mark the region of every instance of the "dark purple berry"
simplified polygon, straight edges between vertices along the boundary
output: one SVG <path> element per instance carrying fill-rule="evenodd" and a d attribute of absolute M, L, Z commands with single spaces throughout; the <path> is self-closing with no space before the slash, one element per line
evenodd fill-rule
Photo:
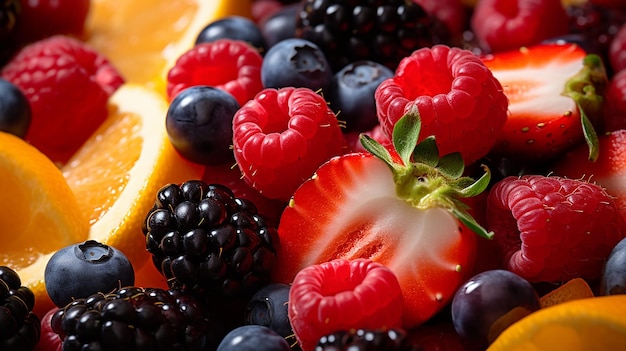
<path fill-rule="evenodd" d="M 600 293 L 604 295 L 626 294 L 626 239 L 622 239 L 612 250 L 605 264 L 601 278 Z"/>
<path fill-rule="evenodd" d="M 28 351 L 33 350 L 39 340 L 41 332 L 41 327 L 39 318 L 32 312 L 35 302 L 34 295 L 30 289 L 21 285 L 21 280 L 17 272 L 6 266 L 0 266 L 0 350 L 7 351 Z"/>
<path fill-rule="evenodd" d="M 271 15 L 260 23 L 260 28 L 267 44 L 267 47 L 270 48 L 277 43 L 283 40 L 295 37 L 296 30 L 297 14 L 301 7 L 299 3 L 294 3 L 285 6 Z"/>
<path fill-rule="evenodd" d="M 404 330 L 398 329 L 378 329 L 374 330 L 360 329 L 345 331 L 338 331 L 321 337 L 314 351 L 376 351 L 380 350 L 391 351 L 417 351 L 422 349 L 412 343 Z"/>
<path fill-rule="evenodd" d="M 292 351 L 286 340 L 271 329 L 267 327 L 258 325 L 246 325 L 235 328 L 228 333 L 218 346 L 217 351 Z"/>
<path fill-rule="evenodd" d="M 55 305 L 62 308 L 75 299 L 83 298 L 96 293 L 108 293 L 121 287 L 133 285 L 135 277 L 132 265 L 124 253 L 113 247 L 98 242 L 94 240 L 88 240 L 82 243 L 65 247 L 55 252 L 46 265 L 44 279 L 48 294 Z"/>
<path fill-rule="evenodd" d="M 246 323 L 252 325 L 261 325 L 271 329 L 286 339 L 293 337 L 294 333 L 291 326 L 288 316 L 288 306 L 290 286 L 286 284 L 272 283 L 262 288 L 254 294 L 247 304 Z"/>
<path fill-rule="evenodd" d="M 0 131 L 6 132 L 17 136 L 21 138 L 24 138 L 29 128 L 31 120 L 31 110 L 29 101 L 21 90 L 11 82 L 4 79 L 0 78 Z"/>
<path fill-rule="evenodd" d="M 244 41 L 256 48 L 261 52 L 265 51 L 267 47 L 266 41 L 260 29 L 255 22 L 248 18 L 239 16 L 228 16 L 212 22 L 203 28 L 196 38 L 196 44 L 207 42 L 212 42 L 221 39 L 228 39 Z"/>

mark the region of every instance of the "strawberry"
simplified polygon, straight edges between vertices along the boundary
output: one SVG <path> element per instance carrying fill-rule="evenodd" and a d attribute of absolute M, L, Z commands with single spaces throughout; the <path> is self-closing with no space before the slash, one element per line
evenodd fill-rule
<path fill-rule="evenodd" d="M 459 151 L 466 163 L 470 164 L 487 154 L 493 146 L 505 123 L 508 103 L 500 84 L 481 60 L 470 51 L 442 45 L 438 45 L 431 48 L 418 49 L 401 61 L 396 71 L 395 76 L 384 81 L 379 85 L 375 93 L 378 118 L 383 131 L 390 137 L 394 124 L 415 105 L 419 110 L 425 135 L 436 137 L 438 146 L 443 154 Z"/>
<path fill-rule="evenodd" d="M 428 138 L 416 145 L 421 126 L 419 114 L 415 108 L 396 123 L 393 135 L 394 152 L 399 156 L 395 159 L 385 147 L 365 135 L 360 140 L 369 153 L 352 153 L 333 158 L 319 168 L 313 177 L 299 187 L 281 217 L 278 229 L 281 244 L 274 276 L 275 281 L 287 283 L 292 281 L 298 271 L 308 266 L 340 258 L 347 259 L 366 258 L 386 265 L 398 276 L 404 301 L 403 327 L 411 327 L 426 321 L 449 302 L 457 288 L 465 281 L 474 261 L 476 241 L 475 231 L 486 237 L 490 235 L 467 214 L 466 207 L 460 199 L 480 193 L 489 183 L 490 173 L 486 172 L 478 181 L 462 176 L 464 163 L 458 152 L 439 157 L 438 149 L 433 137 Z"/>
<path fill-rule="evenodd" d="M 587 179 L 603 187 L 613 198 L 624 218 L 626 219 L 626 173 L 626 130 L 618 130 L 599 136 L 599 146 L 602 151 L 595 162 L 591 162 L 586 159 L 586 149 L 583 145 L 575 148 L 556 161 L 552 169 L 554 175 L 575 179 Z"/>
<path fill-rule="evenodd" d="M 335 331 L 355 329 L 386 329 L 399 327 L 401 323 L 403 303 L 402 295 L 398 279 L 388 267 L 368 259 L 356 259 L 352 260 L 337 259 L 303 268 L 295 277 L 289 293 L 288 314 L 289 320 L 302 351 L 313 351 L 320 338 Z"/>
<path fill-rule="evenodd" d="M 487 228 L 494 232 L 494 240 L 506 268 L 531 282 L 561 283 L 577 277 L 591 280 L 599 278 L 605 261 L 613 248 L 626 234 L 626 224 L 611 196 L 601 186 L 585 181 L 554 176 L 528 175 L 520 177 L 507 177 L 497 183 L 491 188 L 487 201 Z"/>
<path fill-rule="evenodd" d="M 346 146 L 344 138 L 336 117 L 322 96 L 307 88 L 286 87 L 280 89 L 266 88 L 238 110 L 233 119 L 233 150 L 236 161 L 245 181 L 265 197 L 286 202 L 301 183 L 310 177 L 319 166 L 330 158 L 343 153 Z"/>
<path fill-rule="evenodd" d="M 591 121 L 597 120 L 602 106 L 602 94 L 606 88 L 607 78 L 602 62 L 597 55 L 588 55 L 576 44 L 542 44 L 526 48 L 484 56 L 483 61 L 503 86 L 505 94 L 509 100 L 509 115 L 503 130 L 494 148 L 494 153 L 516 159 L 545 161 L 554 158 L 573 146 L 588 141 L 591 159 L 597 157 L 597 145 L 595 132 Z"/>
<path fill-rule="evenodd" d="M 509 0 L 505 1 L 497 0 L 481 0 L 477 4 L 470 20 L 472 28 L 482 46 L 487 48 L 494 53 L 503 51 L 514 50 L 521 47 L 535 45 L 544 40 L 567 34 L 568 30 L 568 15 L 561 4 L 561 0 Z"/>

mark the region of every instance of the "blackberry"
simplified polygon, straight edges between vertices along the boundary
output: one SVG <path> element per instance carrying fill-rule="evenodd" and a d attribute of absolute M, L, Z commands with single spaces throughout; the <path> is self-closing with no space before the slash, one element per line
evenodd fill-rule
<path fill-rule="evenodd" d="M 314 351 L 384 351 L 419 351 L 421 348 L 411 343 L 405 331 L 400 329 L 376 330 L 357 329 L 355 330 L 334 332 L 321 338 Z"/>
<path fill-rule="evenodd" d="M 201 303 L 192 296 L 176 290 L 165 290 L 157 288 L 142 288 L 133 286 L 119 289 L 111 293 L 97 293 L 85 298 L 76 299 L 54 313 L 51 319 L 51 328 L 61 338 L 64 351 L 93 350 L 143 350 L 179 350 L 183 351 L 216 349 L 224 333 L 206 314 Z"/>
<path fill-rule="evenodd" d="M 361 60 L 370 60 L 384 65 L 394 70 L 401 59 L 411 54 L 414 50 L 436 44 L 449 44 L 451 36 L 445 24 L 425 11 L 419 4 L 409 0 L 303 0 L 296 25 L 296 36 L 314 42 L 323 50 L 335 73 L 349 63 Z"/>
<path fill-rule="evenodd" d="M 25 351 L 34 349 L 39 340 L 41 332 L 40 320 L 32 311 L 35 301 L 34 295 L 29 288 L 21 285 L 21 280 L 18 274 L 11 268 L 4 266 L 0 266 L 0 350 L 7 351 Z"/>
<path fill-rule="evenodd" d="M 179 185 L 173 184 L 166 185 L 158 191 L 155 205 L 147 214 L 143 230 L 146 237 L 147 250 L 151 253 L 155 266 L 166 278 L 170 287 L 207 299 L 222 298 L 248 298 L 258 289 L 269 282 L 269 276 L 276 259 L 276 248 L 273 246 L 278 244 L 278 235 L 275 228 L 267 225 L 264 217 L 258 214 L 256 207 L 251 201 L 241 198 L 237 198 L 229 188 L 220 184 L 210 184 L 197 180 L 190 180 Z"/>

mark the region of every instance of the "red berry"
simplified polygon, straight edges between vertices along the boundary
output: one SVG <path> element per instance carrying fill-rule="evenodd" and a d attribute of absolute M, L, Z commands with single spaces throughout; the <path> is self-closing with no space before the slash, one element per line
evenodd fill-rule
<path fill-rule="evenodd" d="M 52 328 L 51 323 L 52 317 L 56 312 L 59 308 L 55 307 L 48 311 L 41 319 L 41 333 L 40 339 L 36 347 L 35 351 L 62 351 L 62 341 L 59 335 Z"/>
<path fill-rule="evenodd" d="M 499 82 L 481 60 L 471 52 L 463 49 L 438 45 L 431 48 L 418 49 L 401 61 L 396 71 L 396 75 L 380 84 L 375 93 L 379 121 L 386 134 L 390 136 L 396 122 L 410 110 L 416 106 L 419 111 L 422 124 L 422 136 L 435 136 L 441 155 L 459 151 L 468 165 L 489 153 L 501 131 L 507 118 L 508 101 Z"/>
<path fill-rule="evenodd" d="M 289 318 L 294 332 L 301 348 L 305 351 L 312 351 L 321 337 L 336 331 L 362 328 L 366 329 L 393 328 L 400 327 L 402 314 L 403 302 L 399 283 L 394 273 L 384 265 L 368 259 L 336 259 L 321 264 L 309 266 L 301 270 L 295 277 L 291 286 L 288 307 Z"/>
<path fill-rule="evenodd" d="M 611 196 L 600 186 L 585 181 L 551 176 L 528 175 L 520 177 L 508 177 L 495 184 L 489 194 L 487 202 L 487 215 L 488 229 L 494 232 L 494 241 L 503 257 L 506 268 L 532 282 L 562 282 L 578 277 L 589 279 L 595 279 L 600 277 L 603 265 L 611 250 L 626 234 L 626 224 Z"/>
<path fill-rule="evenodd" d="M 412 0 L 423 7 L 425 11 L 431 14 L 444 23 L 445 23 L 448 29 L 453 36 L 460 36 L 465 29 L 469 18 L 465 6 L 461 0 Z"/>
<path fill-rule="evenodd" d="M 19 0 L 21 7 L 20 17 L 15 30 L 15 36 L 18 42 L 23 44 L 33 42 L 51 36 L 61 34 L 81 38 L 84 32 L 84 27 L 90 8 L 90 0 L 40 0 L 36 1 L 26 0 Z"/>
<path fill-rule="evenodd" d="M 262 89 L 261 74 L 262 57 L 256 49 L 242 41 L 226 39 L 222 39 L 209 43 L 199 43 L 178 58 L 175 66 L 170 69 L 167 78 L 167 95 L 171 101 L 180 91 L 192 86 L 205 85 L 220 88 L 230 93 L 242 105 L 252 98 Z"/>
<path fill-rule="evenodd" d="M 610 81 L 604 96 L 605 101 L 604 106 L 603 122 L 605 131 L 611 132 L 626 128 L 626 68 L 615 74 Z"/>
<path fill-rule="evenodd" d="M 1 76 L 18 86 L 25 94 L 31 105 L 31 123 L 26 139 L 48 156 L 54 161 L 63 163 L 70 157 L 108 116 L 107 103 L 109 97 L 124 81 L 114 66 L 102 55 L 84 43 L 71 37 L 58 35 L 35 42 L 23 48 L 1 71 Z"/>
<path fill-rule="evenodd" d="M 322 96 L 307 88 L 298 88 L 289 87 L 280 89 L 264 89 L 238 111 L 233 118 L 233 141 L 235 158 L 246 182 L 268 198 L 287 201 L 299 185 L 311 176 L 320 165 L 332 157 L 344 153 L 346 148 L 345 141 L 335 115 Z"/>
<path fill-rule="evenodd" d="M 618 72 L 622 70 L 626 69 L 626 22 L 620 28 L 616 35 L 614 36 L 609 48 L 609 58 L 610 62 L 613 72 Z"/>
<path fill-rule="evenodd" d="M 568 33 L 568 16 L 560 0 L 481 0 L 476 5 L 471 20 L 471 26 L 481 44 L 493 52 L 497 52 L 517 49 L 521 47 L 534 45 L 544 40 L 563 35 Z"/>

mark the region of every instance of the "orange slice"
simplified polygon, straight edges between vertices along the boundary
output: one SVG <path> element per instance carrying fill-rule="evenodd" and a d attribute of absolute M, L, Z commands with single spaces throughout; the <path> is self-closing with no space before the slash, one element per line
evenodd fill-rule
<path fill-rule="evenodd" d="M 238 15 L 251 17 L 251 0 L 138 0 L 124 1 L 92 0 L 90 14 L 86 23 L 86 41 L 103 54 L 119 69 L 127 82 L 152 85 L 157 90 L 165 95 L 165 85 L 166 73 L 180 55 L 192 47 L 199 32 L 213 20 L 229 15 Z"/>
<path fill-rule="evenodd" d="M 43 283 L 43 270 L 47 261 L 45 257 L 60 247 L 84 240 L 88 236 L 89 226 L 76 198 L 59 169 L 41 152 L 23 140 L 10 134 L 0 132 L 0 193 L 2 197 L 0 204 L 0 228 L 2 228 L 2 249 L 0 255 L 0 265 L 11 267 L 19 274 L 23 284 L 31 288 L 36 295 L 45 294 L 45 287 Z M 42 274 L 32 274 L 36 271 Z"/>
<path fill-rule="evenodd" d="M 501 334 L 488 349 L 488 351 L 548 350 L 553 351 L 616 350 L 623 350 L 626 346 L 626 295 L 614 295 L 591 298 L 577 299 L 541 309 L 531 314 L 512 325 Z"/>

